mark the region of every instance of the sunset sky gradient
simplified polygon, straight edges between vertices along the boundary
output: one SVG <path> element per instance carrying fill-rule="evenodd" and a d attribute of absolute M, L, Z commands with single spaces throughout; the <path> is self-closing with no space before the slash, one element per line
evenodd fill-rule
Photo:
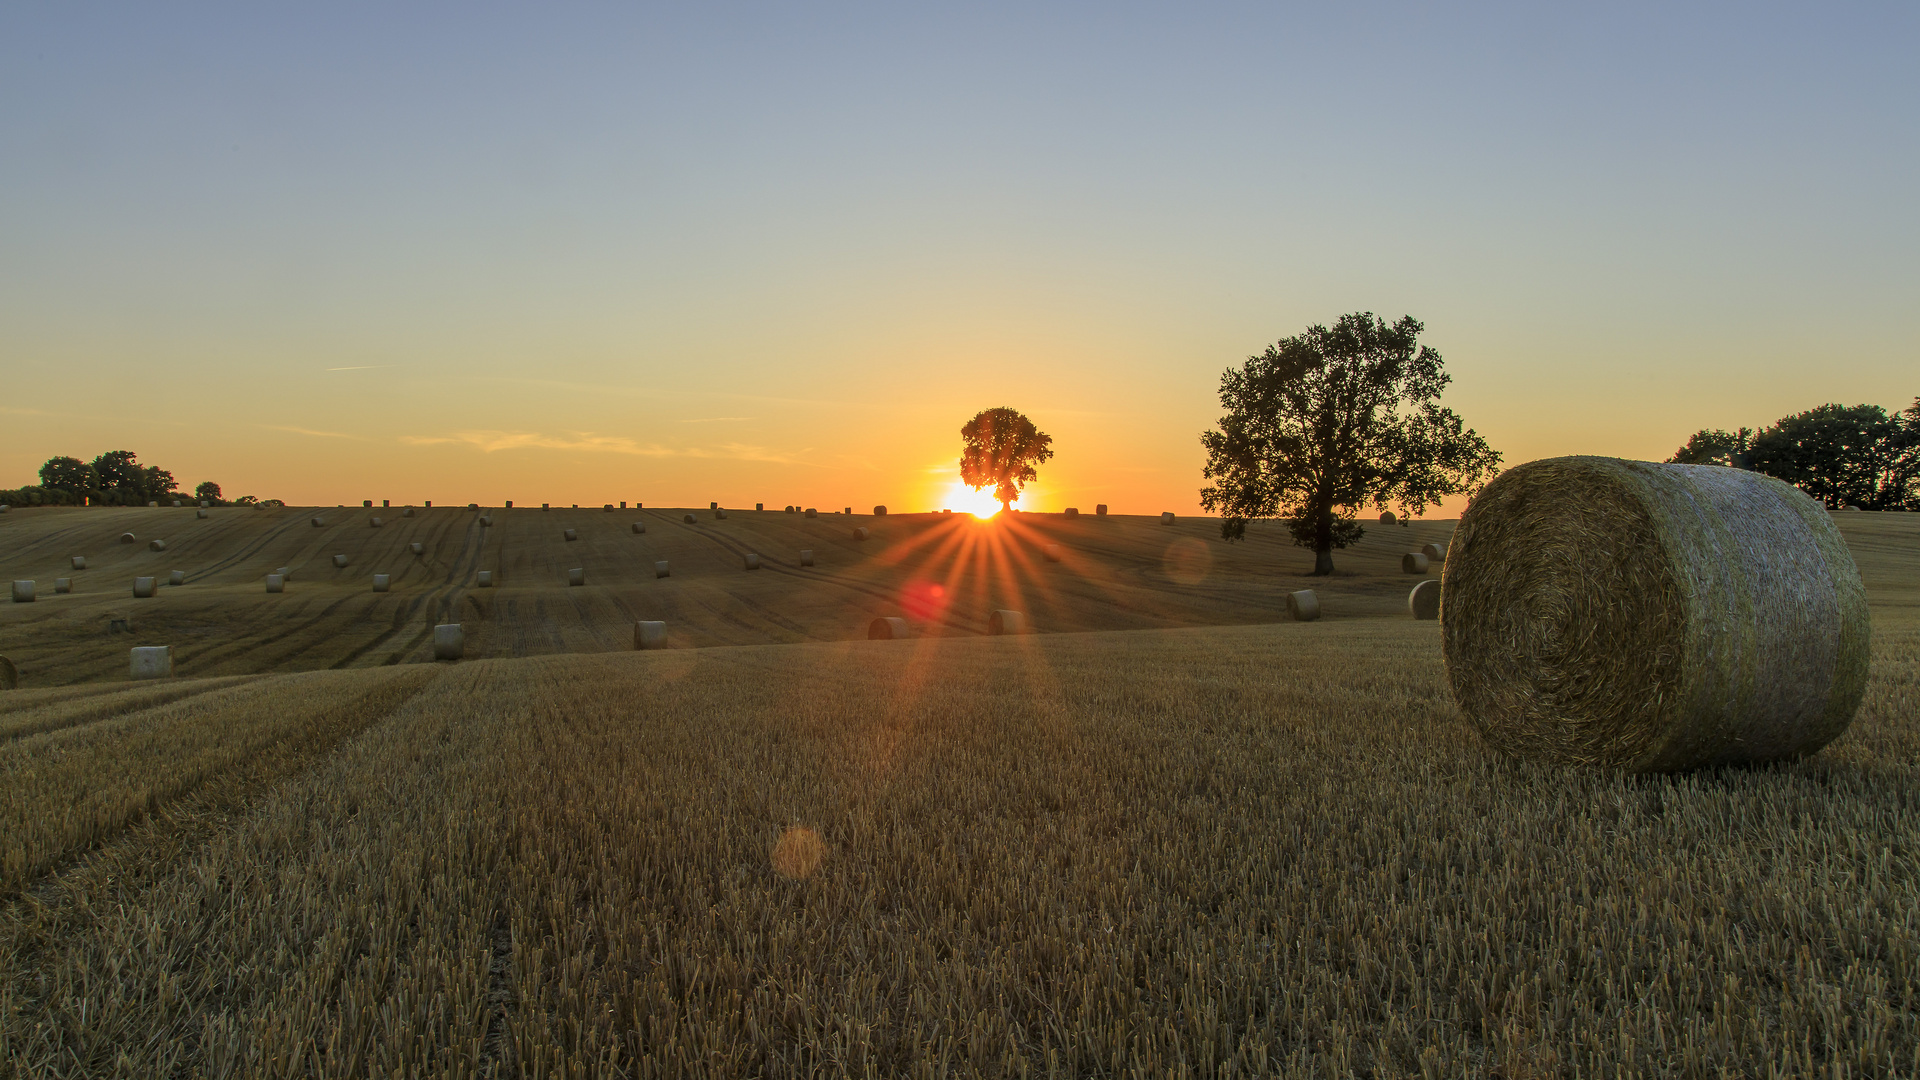
<path fill-rule="evenodd" d="M 1920 295 L 1920 16 L 1913 5 L 1158 5 L 6 5 L 0 26 L 0 488 L 29 483 L 45 457 L 127 448 L 193 482 L 295 502 L 515 502 L 940 507 L 956 478 L 960 425 L 979 408 L 1011 404 L 1053 435 L 1058 453 L 1022 507 L 1194 512 L 1220 373 L 1278 338 L 1358 309 L 1420 318 L 1456 380 L 1445 399 L 1514 463 L 1571 452 L 1664 458 L 1696 427 L 1754 425 L 1827 401 L 1905 407 L 1920 391 L 1920 355 L 1908 324 Z"/>

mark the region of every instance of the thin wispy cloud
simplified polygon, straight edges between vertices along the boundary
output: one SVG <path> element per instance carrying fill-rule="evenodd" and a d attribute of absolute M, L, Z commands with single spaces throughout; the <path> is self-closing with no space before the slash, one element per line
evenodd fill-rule
<path fill-rule="evenodd" d="M 542 449 L 662 458 L 676 457 L 790 463 L 798 463 L 792 455 L 751 444 L 727 443 L 711 446 L 674 447 L 652 442 L 642 442 L 628 437 L 584 432 L 553 434 L 538 432 L 483 429 L 463 431 L 437 436 L 410 435 L 401 437 L 402 443 L 419 446 L 442 445 L 465 445 L 487 453 L 526 449 Z"/>
<path fill-rule="evenodd" d="M 356 366 L 351 366 L 331 367 L 323 369 L 328 372 L 370 370 L 383 368 L 388 365 L 360 365 Z"/>
<path fill-rule="evenodd" d="M 749 421 L 754 417 L 735 416 L 725 416 L 721 417 L 714 417 L 683 419 L 677 422 L 689 424 L 723 422 Z"/>
<path fill-rule="evenodd" d="M 317 437 L 347 439 L 356 439 L 361 438 L 352 434 L 311 429 L 296 426 L 276 425 L 255 425 L 266 429 Z"/>

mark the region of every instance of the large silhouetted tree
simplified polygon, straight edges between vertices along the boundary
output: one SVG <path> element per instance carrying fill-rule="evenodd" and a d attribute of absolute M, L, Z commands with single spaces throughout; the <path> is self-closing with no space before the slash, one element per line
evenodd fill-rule
<path fill-rule="evenodd" d="M 1012 408 L 1000 407 L 981 411 L 961 429 L 963 452 L 959 463 L 963 482 L 976 489 L 994 486 L 996 498 L 1006 510 L 1019 498 L 1024 485 L 1037 479 L 1036 465 L 1053 457 L 1051 437 L 1039 431 L 1029 419 Z"/>
<path fill-rule="evenodd" d="M 1437 399 L 1450 380 L 1439 353 L 1416 342 L 1423 325 L 1409 316 L 1389 325 L 1369 312 L 1342 316 L 1332 328 L 1317 325 L 1279 342 L 1223 375 L 1219 395 L 1226 412 L 1217 429 L 1200 436 L 1209 457 L 1202 475 L 1214 482 L 1200 491 L 1203 507 L 1222 516 L 1222 538 L 1240 540 L 1250 519 L 1284 517 L 1296 544 L 1315 551 L 1314 575 L 1333 573 L 1332 550 L 1356 542 L 1365 532 L 1354 516 L 1362 507 L 1397 507 L 1403 516 L 1416 515 L 1448 496 L 1470 493 L 1493 474 L 1502 457 Z"/>

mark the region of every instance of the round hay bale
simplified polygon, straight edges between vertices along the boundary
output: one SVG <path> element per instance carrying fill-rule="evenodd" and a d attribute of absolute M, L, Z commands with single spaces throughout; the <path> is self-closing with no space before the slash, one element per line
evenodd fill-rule
<path fill-rule="evenodd" d="M 503 508 L 511 509 L 514 505 L 512 500 L 503 500 Z"/>
<path fill-rule="evenodd" d="M 764 511 L 764 503 L 757 502 L 755 505 L 756 512 Z"/>
<path fill-rule="evenodd" d="M 1865 692 L 1870 628 L 1865 593 L 1851 554 L 1834 524 L 1794 488 L 1756 472 L 1723 467 L 1649 463 L 1597 457 L 1565 457 L 1526 463 L 1498 476 L 1468 506 L 1453 537 L 1443 584 L 1443 648 L 1453 693 L 1461 709 L 1493 747 L 1520 756 L 1646 772 L 1668 772 L 1713 765 L 1791 759 L 1815 752 L 1846 730 Z"/>
<path fill-rule="evenodd" d="M 462 623 L 445 623 L 435 625 L 433 635 L 433 658 L 437 661 L 458 661 L 464 657 L 464 633 Z"/>
<path fill-rule="evenodd" d="M 2 514 L 10 512 L 10 504 L 0 504 L 0 514 Z"/>
<path fill-rule="evenodd" d="M 196 511 L 196 519 L 205 519 L 209 517 L 209 512 L 205 509 L 200 509 Z"/>
<path fill-rule="evenodd" d="M 283 581 L 291 581 L 292 575 L 290 567 L 283 566 L 278 568 L 273 572 L 282 577 Z"/>
<path fill-rule="evenodd" d="M 1391 525 L 1398 523 L 1397 515 L 1391 511 L 1385 511 L 1379 515 L 1379 520 L 1382 524 Z"/>
<path fill-rule="evenodd" d="M 158 501 L 149 501 L 146 505 L 151 508 L 156 508 L 160 505 Z"/>
<path fill-rule="evenodd" d="M 1022 612 L 997 609 L 991 612 L 989 620 L 989 634 L 994 635 L 1009 635 L 1026 633 L 1026 616 Z"/>
<path fill-rule="evenodd" d="M 1044 552 L 1045 556 L 1048 561 L 1057 563 L 1061 561 L 1063 556 L 1063 551 L 1060 545 L 1056 544 L 1049 544 L 1045 546 Z"/>
<path fill-rule="evenodd" d="M 165 541 L 161 539 L 155 539 L 149 542 L 149 550 L 157 552 L 164 551 L 166 547 Z"/>
<path fill-rule="evenodd" d="M 12 602 L 17 603 L 30 603 L 35 602 L 36 583 L 32 580 L 13 580 L 12 585 Z"/>
<path fill-rule="evenodd" d="M 494 523 L 492 514 L 486 514 L 479 519 L 480 525 L 484 528 L 488 528 L 492 527 Z"/>
<path fill-rule="evenodd" d="M 761 563 L 760 556 L 756 553 L 748 553 L 743 556 L 744 568 L 749 571 L 760 569 Z"/>
<path fill-rule="evenodd" d="M 1075 517 L 1079 516 L 1079 509 L 1076 507 L 1067 507 L 1063 512 L 1064 516 L 1069 517 Z"/>
<path fill-rule="evenodd" d="M 134 578 L 133 587 L 133 597 L 138 598 L 152 598 L 155 594 L 155 578 L 148 576 Z"/>
<path fill-rule="evenodd" d="M 805 509 L 804 516 L 807 518 L 817 518 L 817 508 L 810 508 Z"/>
<path fill-rule="evenodd" d="M 390 575 L 383 573 L 375 573 L 373 577 L 372 589 L 376 592 L 386 592 L 390 590 Z"/>
<path fill-rule="evenodd" d="M 852 532 L 852 536 L 855 541 L 866 541 L 869 537 L 869 530 L 865 527 L 857 527 Z"/>
<path fill-rule="evenodd" d="M 1446 548 L 1438 543 L 1430 543 L 1423 546 L 1421 550 L 1422 554 L 1426 555 L 1431 565 L 1443 565 L 1445 560 Z"/>
<path fill-rule="evenodd" d="M 909 635 L 909 626 L 905 618 L 893 617 L 874 618 L 869 625 L 868 634 L 869 640 L 897 640 L 906 639 Z"/>
<path fill-rule="evenodd" d="M 1095 512 L 1096 516 L 1106 516 L 1108 513 L 1108 508 L 1107 504 L 1096 504 Z"/>
<path fill-rule="evenodd" d="M 411 553 L 416 556 L 422 556 L 424 553 L 424 543 L 416 541 L 409 544 L 409 548 Z"/>
<path fill-rule="evenodd" d="M 584 568 L 575 567 L 567 570 L 569 587 L 584 586 L 585 582 Z"/>
<path fill-rule="evenodd" d="M 799 565 L 803 567 L 810 567 L 814 566 L 814 551 L 811 549 L 802 549 L 799 553 Z"/>
<path fill-rule="evenodd" d="M 363 508 L 371 508 L 373 504 L 372 499 L 363 500 Z"/>
<path fill-rule="evenodd" d="M 337 554 L 332 557 L 332 564 L 337 568 L 345 568 L 348 564 L 348 557 L 344 554 Z"/>
<path fill-rule="evenodd" d="M 83 570 L 87 568 L 86 560 L 84 556 L 72 556 L 70 560 L 71 568 L 75 570 Z"/>
<path fill-rule="evenodd" d="M 1159 522 L 1163 525 L 1171 525 L 1175 524 L 1175 515 L 1171 512 L 1162 512 Z"/>
<path fill-rule="evenodd" d="M 494 584 L 494 572 L 489 570 L 479 570 L 476 575 L 476 585 L 480 588 L 491 588 Z"/>
<path fill-rule="evenodd" d="M 18 687 L 19 679 L 17 666 L 8 657 L 0 656 L 0 690 L 12 690 Z"/>
<path fill-rule="evenodd" d="M 550 510 L 550 504 L 546 503 L 542 503 L 540 508 L 544 511 Z"/>
<path fill-rule="evenodd" d="M 324 519 L 318 516 L 310 518 L 312 527 L 319 528 L 324 527 L 325 523 Z"/>
<path fill-rule="evenodd" d="M 727 511 L 722 508 L 715 508 L 713 512 L 716 520 L 725 520 L 727 517 Z"/>
<path fill-rule="evenodd" d="M 174 499 L 172 502 L 172 506 L 177 508 L 183 505 L 182 501 L 178 499 Z"/>
<path fill-rule="evenodd" d="M 711 510 L 715 510 L 719 509 L 717 501 L 710 501 L 709 508 Z"/>
<path fill-rule="evenodd" d="M 614 507 L 612 503 L 603 504 L 603 512 L 613 512 Z"/>
<path fill-rule="evenodd" d="M 636 649 L 641 650 L 664 649 L 667 645 L 667 624 L 663 621 L 638 621 L 635 625 L 634 640 Z"/>
<path fill-rule="evenodd" d="M 850 517 L 852 513 L 852 508 L 850 506 L 843 508 L 842 513 Z"/>
<path fill-rule="evenodd" d="M 688 524 L 695 524 L 697 520 L 694 514 L 691 513 L 683 514 L 683 523 Z"/>
<path fill-rule="evenodd" d="M 873 516 L 879 517 L 887 515 L 888 509 L 886 505 L 876 505 L 873 509 Z"/>
<path fill-rule="evenodd" d="M 184 586 L 185 575 L 184 571 L 176 570 L 172 570 L 169 575 L 168 585 L 172 587 Z"/>
<path fill-rule="evenodd" d="M 130 649 L 129 677 L 136 680 L 172 677 L 174 665 L 170 646 L 143 646 Z"/>
<path fill-rule="evenodd" d="M 1429 572 L 1430 564 L 1428 557 L 1422 552 L 1404 553 L 1401 560 L 1402 573 L 1423 575 Z"/>
<path fill-rule="evenodd" d="M 796 512 L 796 508 L 792 505 L 788 505 L 784 507 L 784 512 L 788 513 L 792 513 Z"/>
<path fill-rule="evenodd" d="M 1321 614 L 1317 594 L 1312 590 L 1302 590 L 1289 593 L 1287 600 L 1288 613 L 1294 620 L 1304 622 L 1317 620 Z"/>
<path fill-rule="evenodd" d="M 661 560 L 654 563 L 654 570 L 657 579 L 666 578 L 670 576 L 670 569 L 668 560 Z"/>
<path fill-rule="evenodd" d="M 56 594 L 64 594 L 71 593 L 72 589 L 72 578 L 62 577 L 55 579 L 55 590 Z"/>
<path fill-rule="evenodd" d="M 120 542 L 126 544 L 134 543 L 136 539 L 135 534 L 130 532 L 126 532 L 120 535 Z"/>
<path fill-rule="evenodd" d="M 414 516 L 414 510 L 410 507 L 404 507 L 402 510 L 402 518 L 410 518 Z"/>
<path fill-rule="evenodd" d="M 265 580 L 265 592 L 270 593 L 284 593 L 285 577 L 279 574 L 268 574 Z"/>
<path fill-rule="evenodd" d="M 646 534 L 646 523 L 637 521 L 632 523 L 631 528 L 633 534 Z"/>
<path fill-rule="evenodd" d="M 574 542 L 578 540 L 577 530 L 571 528 L 564 530 L 563 535 L 566 542 Z"/>
<path fill-rule="evenodd" d="M 1440 617 L 1441 583 L 1438 579 L 1427 579 L 1417 584 L 1409 594 L 1408 606 L 1411 617 L 1417 620 L 1435 620 Z"/>
<path fill-rule="evenodd" d="M 373 528 L 379 528 L 383 526 L 384 522 L 381 517 L 376 516 L 369 519 L 369 526 Z"/>

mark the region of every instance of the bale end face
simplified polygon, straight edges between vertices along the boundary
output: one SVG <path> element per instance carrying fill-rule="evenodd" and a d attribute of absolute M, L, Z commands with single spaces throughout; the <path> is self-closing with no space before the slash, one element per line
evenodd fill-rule
<path fill-rule="evenodd" d="M 564 540 L 567 542 L 575 542 L 578 538 L 576 529 L 565 529 L 563 533 Z"/>
<path fill-rule="evenodd" d="M 348 564 L 348 560 L 346 554 L 337 554 L 332 557 L 332 564 L 337 568 L 345 568 Z"/>
<path fill-rule="evenodd" d="M 36 582 L 32 580 L 13 580 L 12 585 L 12 602 L 17 603 L 31 603 L 35 601 Z"/>
<path fill-rule="evenodd" d="M 72 592 L 71 578 L 62 577 L 55 579 L 55 590 L 56 594 L 66 594 Z"/>
<path fill-rule="evenodd" d="M 643 522 L 633 522 L 631 525 L 631 530 L 633 534 L 644 534 L 647 528 Z"/>
<path fill-rule="evenodd" d="M 667 624 L 663 621 L 638 621 L 635 625 L 634 641 L 636 650 L 664 649 L 667 645 Z"/>
<path fill-rule="evenodd" d="M 135 577 L 133 584 L 133 597 L 138 598 L 152 598 L 155 594 L 155 579 L 149 576 Z"/>
<path fill-rule="evenodd" d="M 666 578 L 670 576 L 670 571 L 669 562 L 665 560 L 655 562 L 654 567 L 655 574 L 657 579 Z"/>
<path fill-rule="evenodd" d="M 810 567 L 814 566 L 814 551 L 810 549 L 802 549 L 799 554 L 799 565 L 803 567 Z"/>
<path fill-rule="evenodd" d="M 175 670 L 170 646 L 143 646 L 130 649 L 129 675 L 135 680 L 171 677 Z"/>
<path fill-rule="evenodd" d="M 1415 552 L 1402 554 L 1401 566 L 1403 573 L 1412 574 L 1425 574 L 1429 572 L 1430 565 L 1428 557 L 1422 553 Z"/>
<path fill-rule="evenodd" d="M 568 570 L 568 585 L 571 587 L 580 586 L 584 586 L 585 582 L 584 568 L 572 568 Z"/>
<path fill-rule="evenodd" d="M 494 584 L 494 576 L 492 571 L 483 570 L 476 573 L 476 586 L 480 588 L 491 588 Z"/>
<path fill-rule="evenodd" d="M 1408 606 L 1411 617 L 1417 620 L 1437 620 L 1440 614 L 1441 582 L 1436 579 L 1428 579 L 1417 584 L 1410 592 Z"/>
<path fill-rule="evenodd" d="M 865 527 L 860 527 L 853 530 L 852 534 L 854 541 L 866 541 L 869 537 L 869 530 Z"/>
<path fill-rule="evenodd" d="M 136 538 L 132 532 L 127 532 L 120 535 L 120 542 L 124 544 L 131 544 L 135 542 Z"/>
<path fill-rule="evenodd" d="M 72 556 L 70 562 L 71 568 L 75 570 L 82 570 L 86 569 L 87 565 L 85 557 L 81 556 Z"/>
<path fill-rule="evenodd" d="M 270 593 L 284 593 L 285 578 L 278 574 L 271 574 L 266 576 L 265 583 L 265 592 Z"/>
<path fill-rule="evenodd" d="M 1438 566 L 1444 564 L 1446 549 L 1438 543 L 1429 543 L 1421 548 L 1421 553 L 1427 556 L 1430 565 Z"/>
<path fill-rule="evenodd" d="M 1317 620 L 1321 614 L 1317 594 L 1312 590 L 1301 590 L 1289 594 L 1287 601 L 1288 612 L 1295 621 L 1305 622 Z"/>
<path fill-rule="evenodd" d="M 1571 457 L 1531 462 L 1506 471 L 1478 494 L 1464 513 L 1448 549 L 1440 626 L 1449 681 L 1459 707 L 1493 748 L 1518 756 L 1641 772 L 1671 772 L 1715 765 L 1788 760 L 1816 752 L 1846 729 L 1865 693 L 1870 629 L 1865 593 L 1848 548 L 1831 520 L 1797 490 L 1761 474 L 1732 468 Z"/>
<path fill-rule="evenodd" d="M 374 592 L 387 592 L 390 588 L 390 576 L 387 574 L 374 574 L 372 582 L 372 587 Z"/>
<path fill-rule="evenodd" d="M 882 617 L 873 619 L 869 626 L 868 635 L 869 640 L 895 640 L 906 639 L 909 635 L 909 626 L 905 619 L 897 617 Z"/>
<path fill-rule="evenodd" d="M 185 573 L 183 571 L 175 570 L 170 572 L 169 577 L 168 586 L 184 586 Z"/>
<path fill-rule="evenodd" d="M 1026 616 L 1021 612 L 1009 610 L 994 610 L 989 617 L 989 633 L 993 635 L 1012 635 L 1025 633 L 1027 629 Z"/>
<path fill-rule="evenodd" d="M 165 541 L 160 539 L 156 539 L 149 542 L 149 550 L 157 552 L 164 551 L 166 547 Z"/>
<path fill-rule="evenodd" d="M 433 656 L 436 661 L 457 661 L 464 658 L 464 633 L 462 624 L 458 623 L 436 624 L 433 634 Z"/>
<path fill-rule="evenodd" d="M 873 509 L 873 516 L 878 517 L 887 515 L 888 509 L 886 505 L 876 505 Z"/>

